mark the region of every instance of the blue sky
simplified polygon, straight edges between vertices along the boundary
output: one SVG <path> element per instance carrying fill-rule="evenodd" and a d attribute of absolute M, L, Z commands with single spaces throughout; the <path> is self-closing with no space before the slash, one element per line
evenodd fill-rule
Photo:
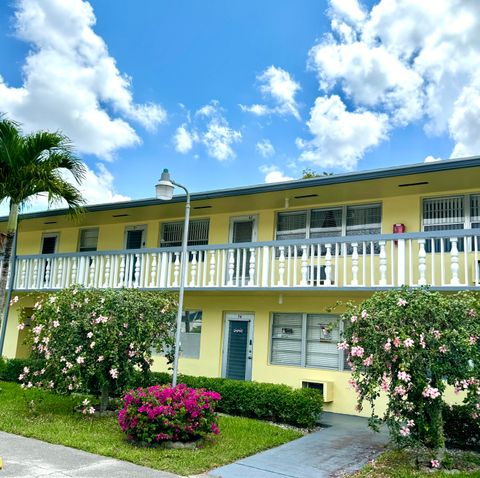
<path fill-rule="evenodd" d="M 479 153 L 478 141 L 467 134 L 462 123 L 469 114 L 470 124 L 480 120 L 468 107 L 480 98 L 478 73 L 464 62 L 446 69 L 442 55 L 432 55 L 431 34 L 440 39 L 435 52 L 475 47 L 478 15 L 477 6 L 464 7 L 465 30 L 452 39 L 442 14 L 454 20 L 459 8 L 447 0 L 435 2 L 438 20 L 427 0 L 423 8 L 408 0 L 359 3 L 355 0 L 245 0 L 238 2 L 219 0 L 150 0 L 111 2 L 99 0 L 19 0 L 0 7 L 0 110 L 23 123 L 27 131 L 41 128 L 62 130 L 74 140 L 90 171 L 85 193 L 90 203 L 152 196 L 154 185 L 162 169 L 168 166 L 176 180 L 197 191 L 300 177 L 303 168 L 326 171 L 362 170 L 423 161 Z M 183 128 L 183 143 L 179 144 L 179 128 Z M 258 143 L 266 145 L 261 153 Z"/>

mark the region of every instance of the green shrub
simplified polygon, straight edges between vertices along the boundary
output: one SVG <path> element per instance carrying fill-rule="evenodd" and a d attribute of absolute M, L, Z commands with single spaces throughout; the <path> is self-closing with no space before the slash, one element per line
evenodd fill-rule
<path fill-rule="evenodd" d="M 463 405 L 455 405 L 451 406 L 445 405 L 443 409 L 444 431 L 445 438 L 448 445 L 463 449 L 471 449 L 480 450 L 480 424 L 478 418 L 473 418 L 471 408 Z"/>
<path fill-rule="evenodd" d="M 41 369 L 43 365 L 43 361 L 35 359 L 30 358 L 26 358 L 18 359 L 20 358 L 10 359 L 0 359 L 0 380 L 10 382 L 20 382 L 19 377 L 23 372 L 23 369 L 26 367 L 30 369 Z"/>
<path fill-rule="evenodd" d="M 221 395 L 222 399 L 218 404 L 217 410 L 227 414 L 272 421 L 307 428 L 314 428 L 323 408 L 323 397 L 319 391 L 311 389 L 295 389 L 286 385 L 252 382 L 248 382 L 219 378 L 197 377 L 185 375 L 181 375 L 178 381 L 189 387 L 196 388 L 203 388 L 217 392 Z M 150 384 L 170 384 L 171 378 L 168 374 L 153 372 L 149 380 Z"/>
<path fill-rule="evenodd" d="M 6 365 L 6 360 L 2 357 L 0 355 L 0 380 L 3 380 L 3 377 L 5 373 Z"/>

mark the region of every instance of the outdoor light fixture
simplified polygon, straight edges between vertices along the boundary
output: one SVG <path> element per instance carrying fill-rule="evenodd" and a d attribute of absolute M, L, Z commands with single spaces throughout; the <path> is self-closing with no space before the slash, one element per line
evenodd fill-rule
<path fill-rule="evenodd" d="M 157 199 L 166 200 L 171 200 L 173 196 L 174 184 L 171 180 L 170 175 L 168 169 L 164 169 L 162 173 L 161 177 L 157 185 L 155 186 Z"/>
<path fill-rule="evenodd" d="M 167 201 L 172 199 L 175 186 L 184 190 L 186 194 L 186 199 L 184 225 L 181 254 L 179 298 L 176 326 L 175 343 L 175 351 L 173 368 L 172 387 L 177 386 L 178 366 L 180 348 L 181 326 L 183 312 L 184 292 L 186 277 L 186 268 L 188 259 L 187 250 L 190 212 L 190 195 L 187 189 L 183 186 L 171 180 L 168 169 L 164 169 L 158 183 L 155 187 L 156 193 L 156 198 Z"/>

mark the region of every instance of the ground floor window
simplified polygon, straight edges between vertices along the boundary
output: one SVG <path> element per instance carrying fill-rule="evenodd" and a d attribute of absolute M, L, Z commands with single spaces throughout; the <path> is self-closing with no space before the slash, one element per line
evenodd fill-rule
<path fill-rule="evenodd" d="M 336 348 L 339 341 L 341 325 L 338 321 L 338 317 L 330 314 L 282 313 L 273 313 L 271 328 L 271 349 L 270 360 L 272 364 L 281 365 L 293 365 L 303 367 L 311 367 L 335 370 L 344 370 L 344 354 Z"/>
<path fill-rule="evenodd" d="M 181 356 L 189 358 L 199 358 L 200 354 L 200 344 L 202 324 L 202 310 L 188 310 L 183 313 L 181 331 Z"/>

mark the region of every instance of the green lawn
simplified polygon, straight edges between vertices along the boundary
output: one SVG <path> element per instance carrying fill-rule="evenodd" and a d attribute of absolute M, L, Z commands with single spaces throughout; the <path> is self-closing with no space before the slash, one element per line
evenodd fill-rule
<path fill-rule="evenodd" d="M 422 470 L 417 471 L 415 467 L 415 460 L 413 452 L 403 451 L 387 451 L 371 464 L 367 465 L 360 471 L 355 474 L 352 478 L 443 478 L 451 477 L 460 478 L 469 478 L 480 477 L 480 455 L 476 453 L 453 451 L 451 452 L 447 451 L 446 458 L 448 462 L 448 470 L 438 471 L 426 468 Z M 428 462 L 428 457 L 424 459 Z"/>
<path fill-rule="evenodd" d="M 79 400 L 34 390 L 23 391 L 17 384 L 0 382 L 0 430 L 84 450 L 90 452 L 132 462 L 141 465 L 185 475 L 200 473 L 258 452 L 287 442 L 302 436 L 297 431 L 284 429 L 259 421 L 245 418 L 221 416 L 219 421 L 220 435 L 208 440 L 203 448 L 195 450 L 166 450 L 155 448 L 142 448 L 128 444 L 114 417 L 91 418 L 72 412 L 74 404 L 78 404 Z M 28 405 L 34 399 L 35 405 Z"/>

